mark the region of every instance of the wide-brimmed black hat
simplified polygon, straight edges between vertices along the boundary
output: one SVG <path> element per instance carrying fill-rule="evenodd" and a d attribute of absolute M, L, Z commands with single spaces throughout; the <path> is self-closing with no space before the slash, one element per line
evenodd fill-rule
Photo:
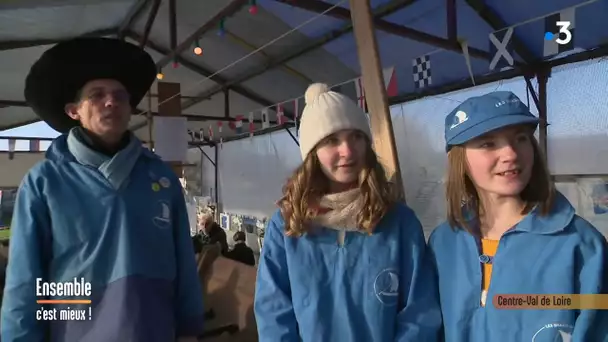
<path fill-rule="evenodd" d="M 157 71 L 153 59 L 142 49 L 134 45 L 118 39 L 102 38 L 76 38 L 56 45 L 43 53 L 39 60 L 34 63 L 26 79 L 24 94 L 27 103 L 39 117 L 55 130 L 63 133 L 80 124 L 65 113 L 65 105 L 75 100 L 78 93 L 87 82 L 97 79 L 113 79 L 118 81 L 129 91 L 131 107 L 135 108 L 145 95 L 154 81 Z"/>

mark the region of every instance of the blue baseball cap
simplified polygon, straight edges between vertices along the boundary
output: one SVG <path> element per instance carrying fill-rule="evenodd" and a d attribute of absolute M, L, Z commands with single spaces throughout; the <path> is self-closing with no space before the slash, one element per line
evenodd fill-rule
<path fill-rule="evenodd" d="M 473 97 L 466 100 L 454 109 L 445 119 L 445 130 L 446 152 L 454 145 L 460 145 L 494 130 L 513 125 L 523 124 L 538 125 L 539 119 L 531 113 L 528 107 L 514 94 L 508 91 L 497 91 L 477 97 Z"/>

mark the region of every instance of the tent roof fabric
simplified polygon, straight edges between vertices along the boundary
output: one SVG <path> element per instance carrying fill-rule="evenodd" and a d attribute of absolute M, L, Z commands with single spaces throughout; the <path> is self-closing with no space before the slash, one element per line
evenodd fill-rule
<path fill-rule="evenodd" d="M 179 65 L 175 69 L 167 55 L 172 51 L 170 1 L 150 0 L 23 0 L 3 2 L 0 6 L 0 93 L 0 130 L 37 122 L 37 117 L 24 103 L 23 94 L 24 80 L 29 68 L 41 53 L 58 41 L 82 35 L 119 36 L 137 44 L 146 39 L 145 48 L 162 68 L 163 81 L 181 83 L 182 113 L 188 117 L 188 128 L 194 132 L 211 129 L 215 138 L 219 137 L 218 120 L 225 120 L 226 113 L 232 118 L 261 110 L 278 103 L 303 96 L 306 88 L 311 82 L 323 82 L 333 85 L 355 79 L 360 73 L 355 41 L 350 23 L 347 0 L 258 0 L 255 16 L 248 11 L 249 1 L 238 0 L 176 1 L 176 46 L 189 45 L 174 56 Z M 608 0 L 563 0 L 545 1 L 511 0 L 507 3 L 498 0 L 372 0 L 371 4 L 377 14 L 376 27 L 380 55 L 383 67 L 394 67 L 399 94 L 391 98 L 392 104 L 472 86 L 471 72 L 476 85 L 527 74 L 543 63 L 559 64 L 602 56 L 608 51 L 608 36 L 602 28 L 608 11 Z M 575 6 L 571 27 L 574 42 L 570 51 L 548 58 L 543 56 L 547 16 Z M 508 27 L 513 27 L 512 44 L 515 67 L 490 70 L 490 63 L 496 52 L 491 46 L 489 34 Z M 413 76 L 413 60 L 428 55 L 433 81 L 422 89 L 416 87 Z M 144 140 L 149 140 L 145 115 L 134 115 L 131 128 Z M 150 108 L 145 98 L 138 110 L 157 112 L 156 88 L 154 84 Z M 219 23 L 211 22 L 218 14 L 229 9 L 231 13 L 223 19 L 224 35 L 217 35 Z M 449 3 L 454 3 L 456 30 L 451 32 L 447 12 Z M 467 42 L 470 57 L 470 73 L 459 42 Z M 227 140 L 240 135 L 223 124 L 222 137 Z M 199 57 L 191 51 L 197 41 L 204 52 Z M 204 27 L 208 30 L 185 43 Z M 495 35 L 500 39 L 506 29 Z M 286 107 L 289 116 L 293 110 Z M 271 110 L 271 120 L 276 120 Z M 254 125 L 260 131 L 259 122 Z"/>

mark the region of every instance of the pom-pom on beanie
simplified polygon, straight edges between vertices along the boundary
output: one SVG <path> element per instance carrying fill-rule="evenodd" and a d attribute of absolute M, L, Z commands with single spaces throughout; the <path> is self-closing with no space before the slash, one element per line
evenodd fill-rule
<path fill-rule="evenodd" d="M 328 136 L 339 131 L 349 129 L 355 129 L 360 131 L 367 135 L 368 139 L 372 140 L 369 122 L 366 113 L 352 100 L 346 96 L 335 91 L 331 91 L 327 85 L 322 83 L 314 83 L 309 86 L 305 94 L 305 106 L 300 120 L 299 139 L 301 153 L 303 161 L 307 157 L 311 150 L 322 140 Z"/>

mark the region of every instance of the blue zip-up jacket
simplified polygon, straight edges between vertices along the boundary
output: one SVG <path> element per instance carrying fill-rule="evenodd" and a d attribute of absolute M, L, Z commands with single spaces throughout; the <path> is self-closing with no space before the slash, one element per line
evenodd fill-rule
<path fill-rule="evenodd" d="M 15 205 L 6 281 L 1 317 L 1 337 L 3 342 L 106 342 L 110 341 L 161 342 L 174 341 L 177 336 L 195 336 L 202 332 L 203 309 L 201 287 L 196 268 L 184 196 L 179 180 L 169 166 L 148 150 L 138 145 L 142 149 L 125 186 L 116 191 L 97 169 L 77 163 L 67 146 L 65 134 L 54 141 L 46 154 L 46 159 L 34 166 L 26 175 L 19 189 Z M 87 306 L 83 307 L 87 321 L 61 321 L 60 311 L 65 305 L 37 305 L 36 278 L 57 282 L 67 282 L 82 278 L 92 285 L 91 321 Z M 37 320 L 37 311 L 42 308 L 49 310 L 56 309 L 55 320 Z M 74 298 L 51 297 L 50 299 L 70 299 Z"/>
<path fill-rule="evenodd" d="M 575 214 L 575 210 L 562 194 L 558 193 L 550 215 L 542 217 L 534 210 L 512 229 L 506 232 L 499 241 L 498 249 L 494 258 L 490 284 L 485 308 L 480 305 L 482 282 L 482 265 L 479 260 L 480 252 L 479 239 L 462 229 L 453 230 L 447 223 L 441 225 L 430 235 L 429 244 L 434 255 L 439 278 L 440 299 L 443 317 L 446 342 L 555 342 L 597 342 L 608 341 L 608 311 L 590 310 L 508 310 L 495 308 L 491 300 L 498 294 L 593 294 L 608 293 L 608 249 L 606 239 L 589 223 Z"/>
<path fill-rule="evenodd" d="M 435 275 L 430 263 L 421 225 L 412 210 L 399 203 L 385 215 L 372 235 L 355 231 L 346 231 L 320 227 L 301 237 L 287 237 L 284 233 L 284 222 L 279 210 L 274 214 L 267 227 L 258 270 L 254 308 L 260 342 L 354 342 L 389 341 L 416 342 L 437 341 L 441 325 Z"/>

